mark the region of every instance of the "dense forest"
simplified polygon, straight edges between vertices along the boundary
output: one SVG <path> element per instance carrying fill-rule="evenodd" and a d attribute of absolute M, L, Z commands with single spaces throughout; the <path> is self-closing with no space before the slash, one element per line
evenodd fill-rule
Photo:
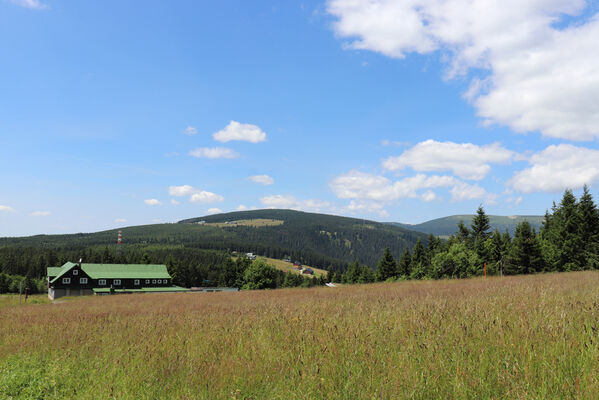
<path fill-rule="evenodd" d="M 469 228 L 461 220 L 457 227 L 457 234 L 444 241 L 431 235 L 426 246 L 419 240 L 411 251 L 407 250 L 394 258 L 390 249 L 385 250 L 375 272 L 370 268 L 356 263 L 352 264 L 344 274 L 332 273 L 330 279 L 335 282 L 358 283 L 403 279 L 417 279 L 464 278 L 483 274 L 486 263 L 487 274 L 497 275 L 527 274 L 541 272 L 555 272 L 599 269 L 599 211 L 586 185 L 580 199 L 576 199 L 571 190 L 565 190 L 560 204 L 554 204 L 546 213 L 539 233 L 527 220 L 519 222 L 512 237 L 507 231 L 503 233 L 496 229 L 491 233 L 489 217 L 480 206 Z"/>
<path fill-rule="evenodd" d="M 169 254 L 182 267 L 199 271 L 197 275 L 203 279 L 216 280 L 221 267 L 233 251 L 244 253 L 249 252 L 277 259 L 290 258 L 312 266 L 342 272 L 353 260 L 374 265 L 383 249 L 388 246 L 394 251 L 399 252 L 412 247 L 418 239 L 425 239 L 425 235 L 375 222 L 335 216 L 300 212 L 289 210 L 259 210 L 218 215 L 182 221 L 177 224 L 161 224 L 122 228 L 124 243 L 121 256 L 116 253 L 116 239 L 118 230 L 64 235 L 42 235 L 14 238 L 0 238 L 0 273 L 38 278 L 45 276 L 46 268 L 82 258 L 86 262 L 142 262 L 148 259 L 153 263 L 165 263 Z M 242 219 L 257 219 L 261 218 L 283 221 L 281 225 L 257 227 L 247 226 L 214 226 L 209 223 L 227 222 Z M 196 224 L 200 220 L 205 220 L 207 224 Z"/>
<path fill-rule="evenodd" d="M 258 289 L 288 287 L 308 287 L 325 284 L 324 277 L 315 278 L 278 270 L 260 260 L 252 261 L 245 257 L 239 257 L 234 262 L 229 254 L 221 251 L 186 248 L 182 246 L 132 246 L 128 247 L 120 254 L 108 247 L 77 250 L 53 250 L 30 248 L 25 251 L 21 248 L 0 248 L 0 260 L 8 260 L 0 264 L 7 266 L 0 273 L 0 293 L 17 293 L 21 289 L 28 288 L 30 293 L 46 292 L 45 274 L 47 266 L 59 266 L 68 261 L 74 261 L 80 258 L 89 263 L 165 264 L 173 278 L 173 283 L 185 287 L 218 286 L 237 287 L 243 289 Z M 15 268 L 17 260 L 28 268 L 23 272 Z"/>

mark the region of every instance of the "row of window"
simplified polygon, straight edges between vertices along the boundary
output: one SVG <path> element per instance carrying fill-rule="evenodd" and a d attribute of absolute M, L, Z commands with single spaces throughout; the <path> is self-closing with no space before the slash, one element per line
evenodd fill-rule
<path fill-rule="evenodd" d="M 71 278 L 67 278 L 62 278 L 62 283 L 65 284 L 70 284 L 71 282 Z M 87 284 L 88 282 L 88 278 L 80 278 L 80 284 Z"/>
<path fill-rule="evenodd" d="M 165 279 L 157 279 L 159 280 L 154 279 L 152 280 L 146 279 L 144 284 L 150 284 L 150 282 L 153 284 L 167 284 L 169 280 Z M 62 284 L 71 284 L 71 277 L 66 277 L 62 279 Z M 114 279 L 111 283 L 115 286 L 121 285 L 121 279 Z M 98 280 L 98 285 L 105 286 L 108 282 L 104 279 Z M 82 284 L 88 284 L 88 278 L 80 278 L 79 283 Z M 134 285 L 140 285 L 140 279 L 134 280 Z"/>

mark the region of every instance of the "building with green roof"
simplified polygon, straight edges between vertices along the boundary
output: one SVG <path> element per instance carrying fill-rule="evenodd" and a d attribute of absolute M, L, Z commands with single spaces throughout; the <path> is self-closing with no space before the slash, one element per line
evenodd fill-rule
<path fill-rule="evenodd" d="M 99 264 L 66 262 L 62 267 L 47 267 L 48 291 L 48 297 L 53 300 L 60 297 L 99 294 L 145 293 L 168 292 L 185 292 L 190 290 L 172 285 L 172 279 L 165 265 L 127 264 Z"/>

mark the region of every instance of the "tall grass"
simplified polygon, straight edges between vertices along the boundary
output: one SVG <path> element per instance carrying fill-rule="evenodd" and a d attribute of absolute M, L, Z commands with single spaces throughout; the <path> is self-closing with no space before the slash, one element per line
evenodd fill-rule
<path fill-rule="evenodd" d="M 570 273 L 454 281 L 433 281 L 307 289 L 204 294 L 153 294 L 85 298 L 67 303 L 0 308 L 0 398 L 155 399 L 170 398 L 305 399 L 416 398 L 420 399 L 577 398 L 594 399 L 599 391 L 599 272 Z"/>

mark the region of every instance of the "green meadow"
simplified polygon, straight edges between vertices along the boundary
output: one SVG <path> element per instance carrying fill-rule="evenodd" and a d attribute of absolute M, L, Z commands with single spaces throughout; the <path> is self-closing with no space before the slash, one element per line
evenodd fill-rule
<path fill-rule="evenodd" d="M 14 296 L 0 296 L 0 399 L 389 399 L 400 398 L 429 399 L 596 399 L 599 387 L 599 272 L 575 272 L 506 277 L 351 285 L 334 288 L 288 289 L 232 293 L 154 294 L 78 298 L 56 304 L 14 304 Z"/>

